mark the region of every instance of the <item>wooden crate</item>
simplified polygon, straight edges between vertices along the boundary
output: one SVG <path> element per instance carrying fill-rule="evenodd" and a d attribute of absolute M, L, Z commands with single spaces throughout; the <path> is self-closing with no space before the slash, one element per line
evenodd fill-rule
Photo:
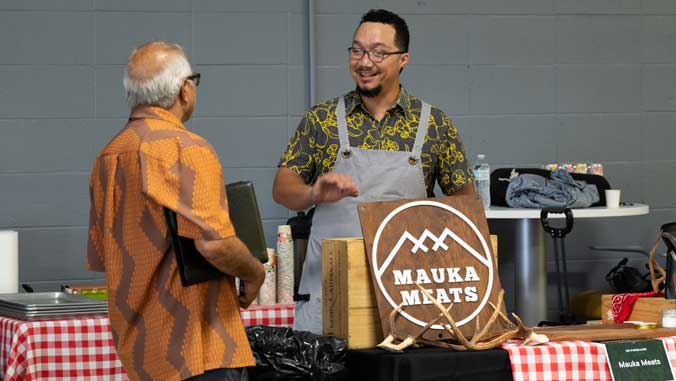
<path fill-rule="evenodd" d="M 337 238 L 324 240 L 322 246 L 323 302 L 323 334 L 339 337 L 347 340 L 348 348 L 353 349 L 373 348 L 382 341 L 383 337 L 376 300 L 374 288 L 372 283 L 363 238 Z M 495 258 L 497 257 L 497 236 L 491 236 L 491 244 Z M 497 267 L 497 259 L 495 261 Z"/>
<path fill-rule="evenodd" d="M 672 299 L 666 299 L 659 297 L 653 297 L 651 298 L 646 297 L 637 299 L 627 320 L 634 321 L 655 322 L 653 323 L 661 324 L 662 318 L 662 311 L 666 309 L 676 309 L 676 300 Z M 614 323 L 612 316 L 608 316 L 611 309 L 611 302 L 612 294 L 602 295 L 602 323 L 606 324 L 610 324 Z"/>
<path fill-rule="evenodd" d="M 339 337 L 347 340 L 348 348 L 355 349 L 375 347 L 383 338 L 373 286 L 371 281 L 363 239 L 359 238 L 347 238 L 343 239 L 328 239 L 323 241 L 322 248 L 323 300 L 322 304 L 323 312 L 323 334 Z"/>

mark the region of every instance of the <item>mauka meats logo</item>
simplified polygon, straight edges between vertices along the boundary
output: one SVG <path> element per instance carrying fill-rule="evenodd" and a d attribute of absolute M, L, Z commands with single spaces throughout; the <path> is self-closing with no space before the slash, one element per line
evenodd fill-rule
<path fill-rule="evenodd" d="M 418 283 L 447 308 L 452 305 L 468 304 L 475 308 L 463 308 L 464 316 L 454 315 L 459 327 L 473 320 L 487 304 L 494 283 L 494 269 L 488 244 L 475 224 L 465 215 L 453 207 L 439 202 L 425 200 L 411 202 L 400 206 L 388 214 L 379 226 L 374 238 L 371 265 L 374 271 L 378 287 L 387 301 L 394 309 L 403 303 L 403 307 L 400 313 L 404 318 L 417 325 L 423 327 L 428 323 L 414 312 L 419 310 L 406 307 L 430 305 L 438 313 L 424 293 L 419 290 L 414 283 Z M 439 218 L 440 221 L 455 221 L 452 226 L 426 226 L 421 235 L 414 235 L 401 228 L 407 209 L 421 206 L 439 208 L 444 210 L 443 214 L 449 213 L 457 218 Z M 465 225 L 471 236 L 463 240 L 452 228 L 458 229 L 458 224 Z M 397 242 L 391 247 L 384 247 L 384 241 Z M 443 329 L 442 325 L 436 324 L 431 329 Z M 472 241 L 476 247 L 471 246 L 467 241 Z M 384 240 L 384 236 L 396 238 Z M 410 268 L 412 263 L 416 263 L 415 268 Z M 417 256 L 414 259 L 405 256 Z"/>

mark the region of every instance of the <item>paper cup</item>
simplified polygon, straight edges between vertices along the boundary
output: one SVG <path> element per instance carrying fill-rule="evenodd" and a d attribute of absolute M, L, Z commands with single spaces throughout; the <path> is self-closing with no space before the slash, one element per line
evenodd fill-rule
<path fill-rule="evenodd" d="M 608 208 L 619 208 L 620 198 L 620 190 L 612 189 L 607 189 L 609 190 L 605 190 L 605 192 L 606 204 Z"/>

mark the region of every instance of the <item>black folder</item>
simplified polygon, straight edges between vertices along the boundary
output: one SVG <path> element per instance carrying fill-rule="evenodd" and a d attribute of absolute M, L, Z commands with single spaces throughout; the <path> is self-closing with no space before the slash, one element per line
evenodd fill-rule
<path fill-rule="evenodd" d="M 249 181 L 230 183 L 226 187 L 230 217 L 237 236 L 242 240 L 253 255 L 263 263 L 268 261 L 266 244 L 253 184 Z M 218 278 L 225 275 L 206 260 L 196 248 L 193 239 L 179 236 L 177 222 L 176 213 L 165 207 L 164 212 L 165 218 L 171 237 L 171 244 L 175 254 L 181 282 L 184 287 Z"/>

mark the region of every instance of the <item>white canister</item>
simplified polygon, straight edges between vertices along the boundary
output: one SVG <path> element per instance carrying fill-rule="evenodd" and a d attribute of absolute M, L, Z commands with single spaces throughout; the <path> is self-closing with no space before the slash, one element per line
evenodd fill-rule
<path fill-rule="evenodd" d="M 662 327 L 665 328 L 676 328 L 676 309 L 668 309 L 662 311 Z"/>

